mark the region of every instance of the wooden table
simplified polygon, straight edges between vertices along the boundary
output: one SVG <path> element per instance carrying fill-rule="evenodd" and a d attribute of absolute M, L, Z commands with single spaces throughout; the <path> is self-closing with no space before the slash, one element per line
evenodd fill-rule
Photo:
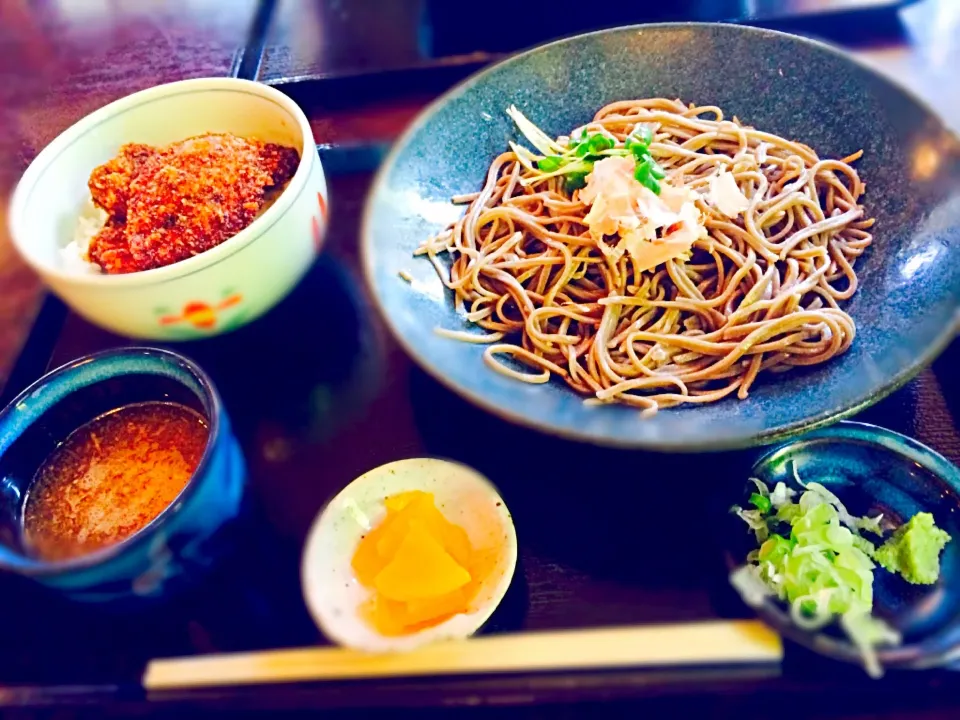
<path fill-rule="evenodd" d="M 556 442 L 500 423 L 466 405 L 415 369 L 374 318 L 357 269 L 356 225 L 377 154 L 434 95 L 489 57 L 474 55 L 431 69 L 409 69 L 386 76 L 362 74 L 348 81 L 322 78 L 287 86 L 310 115 L 317 141 L 342 147 L 330 159 L 333 216 L 326 254 L 294 297 L 271 315 L 272 322 L 187 350 L 215 375 L 244 442 L 261 511 L 277 533 L 268 541 L 286 553 L 274 576 L 255 578 L 261 585 L 291 583 L 297 548 L 317 508 L 342 483 L 381 462 L 424 453 L 456 457 L 485 470 L 501 482 L 526 537 L 522 561 L 531 604 L 518 610 L 527 629 L 693 619 L 744 611 L 708 590 L 718 569 L 710 548 L 696 542 L 678 549 L 686 558 L 683 568 L 667 561 L 639 570 L 598 562 L 574 531 L 558 538 L 555 527 L 577 528 L 583 518 L 607 515 L 607 521 L 588 520 L 597 545 L 636 542 L 631 508 L 671 503 L 670 489 L 631 488 L 612 515 L 604 484 L 584 498 L 579 477 L 600 465 L 615 473 L 636 463 L 636 455 L 580 447 L 565 455 L 553 452 Z M 84 618 L 85 628 L 74 627 L 78 618 L 26 593 L 7 602 L 10 615 L 47 607 L 51 633 L 63 631 L 62 657 L 51 658 L 29 625 L 12 628 L 0 642 L 0 679 L 29 685 L 20 691 L 0 689 L 0 704 L 80 706 L 101 701 L 114 711 L 175 712 L 183 702 L 206 712 L 335 707 L 614 702 L 584 715 L 638 710 L 629 704 L 643 698 L 645 714 L 766 717 L 773 707 L 780 718 L 852 716 L 864 707 L 863 717 L 952 717 L 960 712 L 951 676 L 917 675 L 878 685 L 866 684 L 858 671 L 796 655 L 789 672 L 747 669 L 741 675 L 620 673 L 609 677 L 577 676 L 452 681 L 439 689 L 424 681 L 364 689 L 333 687 L 276 688 L 234 695 L 144 698 L 127 685 L 144 652 L 201 652 L 314 642 L 317 637 L 296 598 L 271 599 L 290 617 L 254 617 L 250 636 L 238 638 L 229 622 L 252 620 L 247 610 L 195 607 L 151 629 Z M 0 136 L 0 187 L 6 192 L 32 156 L 58 132 L 91 109 L 137 89 L 181 77 L 254 72 L 276 83 L 321 69 L 309 34 L 311 5 L 278 1 L 269 34 L 256 40 L 264 19 L 255 0 L 234 1 L 229 13 L 215 0 L 79 3 L 8 0 L 0 5 L 0 61 L 19 70 L 0 86 L 0 112 L 9 130 Z M 960 64 L 960 2 L 928 0 L 901 12 L 898 27 L 881 27 L 882 42 L 854 38 L 858 55 L 911 86 L 960 129 L 960 88 L 947 74 Z M 956 462 L 960 460 L 956 414 L 960 391 L 954 370 L 960 352 L 954 345 L 935 368 L 863 416 L 928 442 Z M 0 377 L 9 372 L 39 306 L 40 288 L 12 253 L 3 223 L 0 241 Z M 476 424 L 496 439 L 523 433 L 534 457 L 564 457 L 567 466 L 532 464 L 520 476 L 549 478 L 550 491 L 533 495 L 497 474 L 489 459 L 454 434 L 443 418 L 455 416 Z M 51 365 L 123 341 L 70 316 L 55 341 Z M 315 329 L 306 308 L 332 299 L 352 309 L 341 323 Z M 228 370 L 238 356 L 275 378 L 252 398 L 245 373 Z M 270 349 L 289 345 L 289 328 L 299 328 L 299 363 L 287 364 Z M 113 655 L 108 629 L 140 639 L 127 654 Z M 695 475 L 696 459 L 670 459 L 672 474 Z M 259 603 L 256 588 L 236 587 L 237 605 Z M 566 717 L 579 711 L 575 706 L 545 710 L 545 717 Z M 70 648 L 89 653 L 79 674 Z M 371 438 L 372 417 L 385 431 Z"/>

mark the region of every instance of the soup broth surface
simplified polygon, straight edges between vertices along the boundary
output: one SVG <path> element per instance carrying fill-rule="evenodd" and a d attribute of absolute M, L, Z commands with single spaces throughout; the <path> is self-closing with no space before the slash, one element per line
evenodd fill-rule
<path fill-rule="evenodd" d="M 202 457 L 209 435 L 207 423 L 200 414 L 182 405 L 168 402 L 146 402 L 124 406 L 98 417 L 74 431 L 50 454 L 38 470 L 28 491 L 23 511 L 23 535 L 25 549 L 34 557 L 45 560 L 63 560 L 87 554 L 120 542 L 145 527 L 176 499 L 194 473 Z"/>

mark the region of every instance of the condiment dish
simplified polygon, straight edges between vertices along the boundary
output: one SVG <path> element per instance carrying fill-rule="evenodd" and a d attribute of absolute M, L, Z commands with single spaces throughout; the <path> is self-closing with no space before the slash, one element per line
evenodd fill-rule
<path fill-rule="evenodd" d="M 321 512 L 308 535 L 302 559 L 302 589 L 309 611 L 324 634 L 338 644 L 369 652 L 406 651 L 435 641 L 464 638 L 474 634 L 491 616 L 504 596 L 511 582 L 517 561 L 517 540 L 512 518 L 494 486 L 475 470 L 459 464 L 437 459 L 421 458 L 396 461 L 369 471 L 346 486 Z M 489 571 L 482 577 L 468 612 L 456 614 L 443 622 L 405 635 L 386 636 L 371 625 L 359 610 L 372 594 L 355 577 L 351 560 L 362 537 L 382 521 L 386 513 L 384 501 L 388 497 L 415 490 L 432 493 L 438 508 L 447 520 L 463 528 L 472 546 L 493 552 Z"/>
<path fill-rule="evenodd" d="M 882 570 L 874 571 L 873 613 L 902 635 L 902 645 L 877 648 L 877 659 L 883 668 L 923 668 L 944 666 L 960 655 L 960 487 L 960 470 L 938 453 L 916 441 L 886 429 L 862 423 L 844 422 L 816 431 L 767 452 L 754 464 L 751 475 L 772 487 L 780 481 L 798 490 L 795 474 L 805 481 L 817 481 L 835 493 L 854 516 L 883 516 L 881 526 L 886 529 L 898 527 L 918 512 L 932 513 L 937 524 L 952 537 L 941 555 L 940 576 L 935 585 L 912 585 Z M 860 664 L 862 656 L 834 625 L 813 633 L 795 626 L 785 605 L 768 596 L 761 601 L 740 589 L 741 596 L 767 623 L 786 636 L 816 652 L 840 660 Z M 726 561 L 731 572 L 743 564 L 748 552 L 757 546 L 752 533 L 738 517 L 728 517 Z M 730 498 L 730 504 L 744 504 L 750 491 L 745 481 L 743 497 Z"/>
<path fill-rule="evenodd" d="M 24 390 L 0 414 L 0 568 L 29 577 L 75 601 L 133 603 L 163 599 L 197 581 L 226 548 L 224 529 L 242 513 L 246 474 L 244 461 L 217 391 L 207 375 L 192 361 L 166 350 L 132 347 L 83 357 L 57 368 Z M 23 536 L 23 509 L 35 474 L 46 458 L 74 430 L 118 407 L 153 401 L 174 402 L 200 413 L 208 427 L 207 445 L 191 478 L 167 508 L 132 536 L 90 553 L 55 562 L 39 559 L 25 547 Z"/>

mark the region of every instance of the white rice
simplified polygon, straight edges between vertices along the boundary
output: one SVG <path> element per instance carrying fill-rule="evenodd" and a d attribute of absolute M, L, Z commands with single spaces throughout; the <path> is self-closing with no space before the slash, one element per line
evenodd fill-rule
<path fill-rule="evenodd" d="M 90 243 L 104 225 L 108 217 L 107 213 L 93 205 L 92 201 L 87 200 L 82 207 L 74 229 L 73 240 L 60 250 L 61 260 L 65 269 L 69 271 L 90 274 L 99 274 L 103 271 L 98 265 L 90 261 L 88 257 Z"/>

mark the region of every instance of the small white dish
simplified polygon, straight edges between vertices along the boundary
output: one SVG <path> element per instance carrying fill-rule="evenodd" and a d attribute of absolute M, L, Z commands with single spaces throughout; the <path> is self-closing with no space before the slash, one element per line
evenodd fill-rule
<path fill-rule="evenodd" d="M 369 652 L 407 651 L 432 642 L 470 637 L 487 621 L 503 598 L 512 580 L 517 558 L 517 540 L 512 518 L 494 486 L 482 475 L 468 467 L 448 461 L 421 458 L 396 461 L 371 470 L 346 486 L 323 510 L 314 522 L 305 544 L 301 573 L 303 594 L 312 617 L 326 637 L 341 645 Z M 411 490 L 420 490 L 434 494 L 436 505 L 446 518 L 464 529 L 474 548 L 500 548 L 493 570 L 482 581 L 469 613 L 456 615 L 440 624 L 407 635 L 395 637 L 382 635 L 361 616 L 359 608 L 372 594 L 356 580 L 351 565 L 353 555 L 362 536 L 381 522 L 386 514 L 384 498 Z"/>
<path fill-rule="evenodd" d="M 191 79 L 153 87 L 113 102 L 75 123 L 46 147 L 29 166 L 14 193 L 10 211 L 10 230 L 16 249 L 58 296 L 84 318 L 113 332 L 140 338 L 176 340 L 214 335 L 241 326 L 269 310 L 291 290 L 310 267 L 322 243 L 327 223 L 327 186 L 308 119 L 294 101 L 274 88 L 255 82 L 230 78 Z M 160 268 L 116 276 L 92 272 L 68 263 L 62 250 L 73 240 L 79 217 L 91 208 L 87 183 L 92 170 L 115 156 L 123 143 L 136 142 L 159 146 L 202 134 L 225 133 L 296 147 L 302 157 L 295 173 L 277 200 L 246 228 L 223 243 L 194 257 Z"/>

